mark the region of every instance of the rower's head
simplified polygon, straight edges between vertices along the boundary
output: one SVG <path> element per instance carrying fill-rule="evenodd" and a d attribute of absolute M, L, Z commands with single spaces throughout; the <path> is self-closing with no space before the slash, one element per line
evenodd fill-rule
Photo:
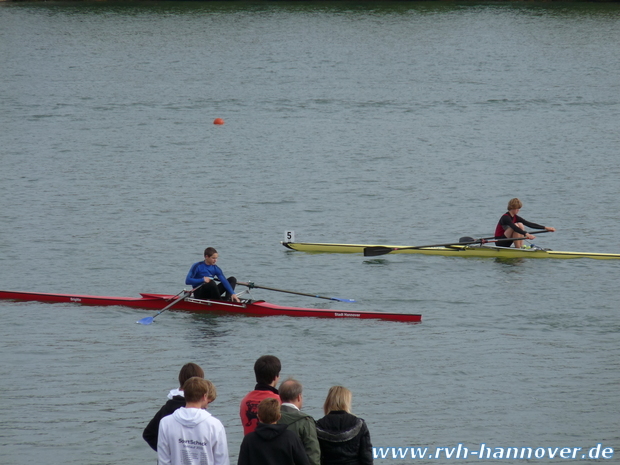
<path fill-rule="evenodd" d="M 257 384 L 258 383 L 276 386 L 275 385 L 279 381 L 281 368 L 281 362 L 276 356 L 270 355 L 265 355 L 256 360 L 254 367 L 254 370 Z"/>
<path fill-rule="evenodd" d="M 508 211 L 513 210 L 518 210 L 522 208 L 522 202 L 517 198 L 512 198 L 508 203 L 507 209 Z"/>
<path fill-rule="evenodd" d="M 191 362 L 184 365 L 181 369 L 178 376 L 179 384 L 181 388 L 188 379 L 194 377 L 204 378 L 204 372 L 202 368 L 198 365 Z"/>
<path fill-rule="evenodd" d="M 217 251 L 215 248 L 211 247 L 207 247 L 204 252 L 205 263 L 209 265 L 213 265 L 216 263 L 219 256 Z"/>

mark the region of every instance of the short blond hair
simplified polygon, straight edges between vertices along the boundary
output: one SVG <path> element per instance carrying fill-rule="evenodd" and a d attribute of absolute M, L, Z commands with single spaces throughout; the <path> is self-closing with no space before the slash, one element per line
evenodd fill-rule
<path fill-rule="evenodd" d="M 520 209 L 522 208 L 522 202 L 517 198 L 512 198 L 508 203 L 507 210 Z"/>
<path fill-rule="evenodd" d="M 343 410 L 349 413 L 351 413 L 352 394 L 350 390 L 342 386 L 334 386 L 329 389 L 323 408 L 325 415 L 329 414 L 329 412 Z"/>
<path fill-rule="evenodd" d="M 216 399 L 217 395 L 216 389 L 212 382 L 199 377 L 190 377 L 183 385 L 183 391 L 186 402 L 197 402 L 201 401 L 204 395 L 207 394 L 207 398 L 210 404 Z"/>

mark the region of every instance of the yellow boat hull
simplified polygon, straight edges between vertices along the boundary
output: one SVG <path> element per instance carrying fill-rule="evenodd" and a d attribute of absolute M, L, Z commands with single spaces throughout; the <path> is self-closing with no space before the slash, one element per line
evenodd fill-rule
<path fill-rule="evenodd" d="M 389 253 L 433 255 L 460 257 L 518 258 L 563 259 L 589 258 L 594 259 L 620 259 L 620 254 L 572 252 L 532 249 L 522 249 L 498 247 L 487 245 L 458 245 L 446 247 L 428 247 L 413 249 L 408 246 L 369 244 L 354 244 L 281 242 L 284 246 L 292 250 L 313 253 L 362 253 L 366 247 L 385 247 L 395 249 Z"/>

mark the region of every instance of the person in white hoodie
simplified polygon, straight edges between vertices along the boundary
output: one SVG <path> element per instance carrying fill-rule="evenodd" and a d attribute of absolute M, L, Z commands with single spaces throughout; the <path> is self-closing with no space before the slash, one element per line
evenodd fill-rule
<path fill-rule="evenodd" d="M 157 450 L 159 465 L 199 465 L 203 464 L 224 465 L 229 465 L 229 458 L 226 434 L 223 424 L 206 410 L 207 406 L 216 399 L 216 389 L 210 381 L 197 377 L 192 377 L 184 383 L 183 388 L 186 406 L 178 409 L 173 413 L 161 419 L 159 427 Z"/>
<path fill-rule="evenodd" d="M 170 390 L 166 404 L 158 411 L 143 431 L 143 438 L 155 452 L 157 447 L 159 424 L 162 418 L 171 414 L 179 408 L 185 406 L 185 400 L 182 388 L 184 383 L 190 378 L 196 376 L 204 379 L 204 371 L 200 366 L 191 362 L 184 365 L 181 369 L 178 376 L 179 384 L 179 388 Z"/>

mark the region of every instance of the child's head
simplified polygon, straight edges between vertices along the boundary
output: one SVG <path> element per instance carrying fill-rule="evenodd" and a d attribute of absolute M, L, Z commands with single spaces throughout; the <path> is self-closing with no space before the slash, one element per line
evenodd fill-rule
<path fill-rule="evenodd" d="M 208 380 L 198 377 L 192 377 L 185 382 L 182 387 L 185 399 L 187 403 L 191 403 L 200 402 L 204 397 L 206 393 L 207 399 L 209 403 L 213 402 L 216 398 L 217 395 L 215 386 Z"/>
<path fill-rule="evenodd" d="M 259 421 L 266 424 L 272 424 L 277 423 L 281 416 L 280 411 L 280 404 L 278 400 L 274 398 L 268 398 L 261 401 L 258 406 L 258 412 L 257 412 Z"/>

